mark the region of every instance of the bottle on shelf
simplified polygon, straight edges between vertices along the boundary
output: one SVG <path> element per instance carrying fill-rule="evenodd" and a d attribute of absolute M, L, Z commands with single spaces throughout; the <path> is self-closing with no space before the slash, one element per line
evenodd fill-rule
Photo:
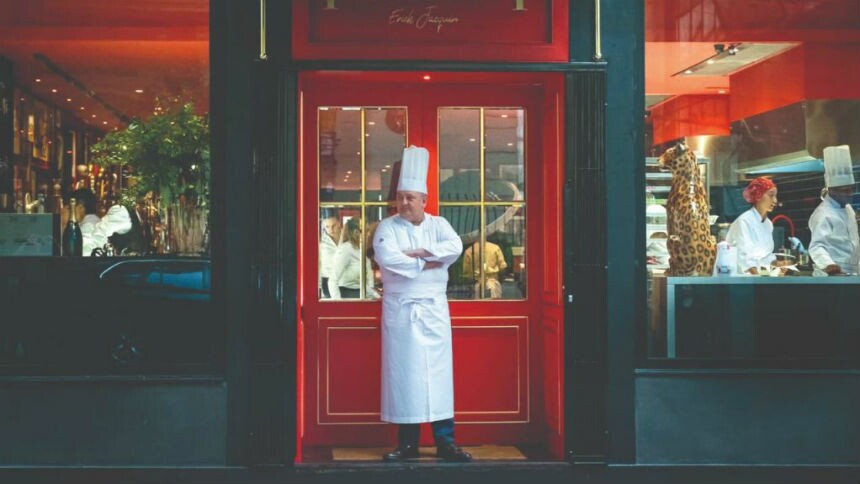
<path fill-rule="evenodd" d="M 69 202 L 69 209 L 70 213 L 68 222 L 62 236 L 62 254 L 65 256 L 81 256 L 83 251 L 82 240 L 82 234 L 77 220 L 76 209 L 76 200 L 72 197 Z"/>

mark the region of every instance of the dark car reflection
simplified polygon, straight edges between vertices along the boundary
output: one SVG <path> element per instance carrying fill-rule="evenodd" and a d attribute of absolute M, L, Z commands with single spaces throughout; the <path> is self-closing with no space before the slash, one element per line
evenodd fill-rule
<path fill-rule="evenodd" d="M 8 316 L 0 327 L 0 370 L 7 374 L 60 375 L 98 375 L 123 374 L 156 375 L 219 374 L 223 369 L 225 337 L 223 318 L 216 317 L 211 298 L 211 265 L 209 259 L 131 259 L 125 260 L 95 259 L 71 261 L 53 258 L 41 265 L 33 261 L 0 269 L 0 302 Z"/>

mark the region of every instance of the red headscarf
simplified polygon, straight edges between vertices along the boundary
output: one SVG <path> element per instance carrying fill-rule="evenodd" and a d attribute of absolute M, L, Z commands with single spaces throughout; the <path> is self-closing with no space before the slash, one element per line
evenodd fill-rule
<path fill-rule="evenodd" d="M 776 187 L 776 186 L 771 179 L 764 177 L 759 177 L 752 180 L 743 192 L 743 196 L 746 201 L 751 204 L 754 204 L 763 197 L 764 194 L 771 189 Z"/>

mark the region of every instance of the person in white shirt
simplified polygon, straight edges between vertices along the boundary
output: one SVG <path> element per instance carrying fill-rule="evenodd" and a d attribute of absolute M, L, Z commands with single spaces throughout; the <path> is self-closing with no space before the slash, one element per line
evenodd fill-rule
<path fill-rule="evenodd" d="M 419 457 L 418 445 L 421 423 L 430 421 L 437 449 L 436 456 L 450 462 L 470 462 L 472 456 L 454 444 L 453 361 L 451 323 L 446 291 L 448 279 L 448 267 L 460 257 L 463 248 L 461 239 L 446 219 L 425 213 L 427 198 L 427 172 L 430 156 L 426 149 L 412 146 L 404 150 L 397 194 L 397 214 L 382 220 L 373 237 L 374 257 L 381 270 L 383 284 L 382 341 L 381 420 L 398 424 L 398 447 L 383 456 L 385 462 L 399 462 Z"/>
<path fill-rule="evenodd" d="M 759 274 L 760 268 L 780 267 L 788 264 L 788 261 L 777 261 L 774 253 L 773 230 L 773 224 L 766 215 L 773 211 L 777 204 L 777 188 L 773 181 L 765 177 L 758 177 L 751 181 L 743 193 L 744 199 L 752 205 L 750 209 L 742 214 L 731 224 L 726 237 L 726 241 L 737 249 L 738 274 Z M 785 269 L 780 269 L 780 275 L 785 274 Z"/>
<path fill-rule="evenodd" d="M 362 255 L 360 250 L 361 232 L 360 225 L 356 219 L 350 219 L 341 233 L 341 240 L 334 254 L 331 266 L 331 275 L 328 281 L 328 290 L 332 299 L 357 299 L 361 297 L 361 265 L 363 259 L 365 267 L 365 297 L 372 300 L 379 299 L 379 294 L 374 288 L 373 274 L 370 259 Z"/>
<path fill-rule="evenodd" d="M 809 226 L 811 233 L 809 253 L 814 265 L 813 276 L 824 276 L 860 273 L 860 238 L 858 238 L 858 223 L 851 202 L 854 191 L 853 165 L 848 145 L 824 148 L 825 178 L 825 188 L 821 202 L 809 219 Z"/>
<path fill-rule="evenodd" d="M 323 230 L 320 236 L 319 249 L 319 274 L 320 280 L 319 284 L 322 292 L 322 297 L 327 298 L 331 297 L 328 284 L 331 276 L 333 259 L 341 236 L 342 226 L 341 222 L 335 217 L 329 217 L 324 220 L 322 225 Z"/>

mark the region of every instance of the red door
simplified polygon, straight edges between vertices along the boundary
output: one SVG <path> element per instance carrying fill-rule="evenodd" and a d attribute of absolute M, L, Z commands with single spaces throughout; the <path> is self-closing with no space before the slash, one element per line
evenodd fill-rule
<path fill-rule="evenodd" d="M 300 447 L 308 456 L 314 449 L 341 446 L 386 446 L 395 443 L 395 427 L 379 421 L 380 389 L 380 292 L 384 291 L 368 249 L 375 224 L 390 213 L 402 149 L 410 143 L 430 150 L 428 212 L 444 215 L 464 240 L 464 255 L 449 269 L 449 295 L 453 332 L 457 439 L 460 444 L 512 444 L 538 451 L 544 457 L 561 458 L 562 368 L 560 278 L 560 89 L 556 78 L 525 75 L 469 75 L 449 73 L 307 73 L 301 78 L 299 272 L 300 306 Z"/>

